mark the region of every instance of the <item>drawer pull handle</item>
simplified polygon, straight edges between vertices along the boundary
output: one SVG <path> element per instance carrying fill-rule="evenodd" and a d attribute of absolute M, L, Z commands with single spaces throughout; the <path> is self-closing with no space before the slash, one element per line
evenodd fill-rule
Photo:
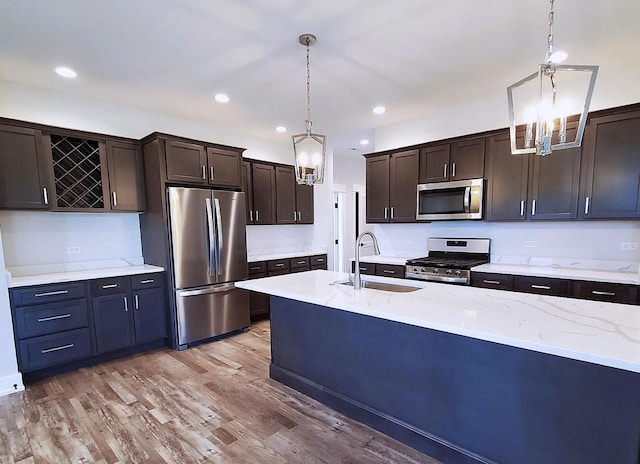
<path fill-rule="evenodd" d="M 592 290 L 591 293 L 595 295 L 610 296 L 616 296 L 616 292 L 600 291 L 596 290 Z"/>
<path fill-rule="evenodd" d="M 71 344 L 64 345 L 52 348 L 41 350 L 41 353 L 44 354 L 61 350 L 72 348 L 75 346 L 72 342 Z"/>
<path fill-rule="evenodd" d="M 50 292 L 38 293 L 33 296 L 37 297 L 41 297 L 48 296 L 61 295 L 69 293 L 69 291 L 67 290 L 63 290 L 59 291 L 54 291 Z"/>
<path fill-rule="evenodd" d="M 543 285 L 539 285 L 533 284 L 532 283 L 531 288 L 540 289 L 549 290 L 552 288 L 549 286 Z"/>
<path fill-rule="evenodd" d="M 70 315 L 72 314 L 68 313 L 67 314 L 52 316 L 48 317 L 40 318 L 37 319 L 38 322 L 45 322 L 55 320 L 67 318 L 72 316 Z"/>
<path fill-rule="evenodd" d="M 146 279 L 148 280 L 144 280 L 140 281 L 140 284 L 145 284 L 154 283 L 155 281 L 155 279 Z"/>
<path fill-rule="evenodd" d="M 282 263 L 278 263 L 280 264 L 275 264 L 275 267 L 283 267 L 286 265 Z"/>
<path fill-rule="evenodd" d="M 117 288 L 118 286 L 118 284 L 109 284 L 107 285 L 102 285 L 103 290 L 104 289 Z"/>
<path fill-rule="evenodd" d="M 128 312 L 128 303 L 126 295 L 125 297 L 123 297 L 124 302 L 124 306 L 125 312 Z"/>
<path fill-rule="evenodd" d="M 501 283 L 500 281 L 492 280 L 483 280 L 483 283 L 488 284 L 500 285 Z"/>
<path fill-rule="evenodd" d="M 137 294 L 135 295 L 134 296 L 135 306 L 135 310 L 139 310 L 139 298 Z"/>
<path fill-rule="evenodd" d="M 325 261 L 324 258 L 319 258 L 318 257 L 317 262 L 321 263 L 319 262 L 323 262 Z"/>
<path fill-rule="evenodd" d="M 383 273 L 391 274 L 395 274 L 397 272 L 392 270 L 385 270 L 387 269 L 383 270 Z"/>
<path fill-rule="evenodd" d="M 255 266 L 257 267 L 251 267 L 250 270 L 261 270 L 261 267 L 259 266 Z"/>
<path fill-rule="evenodd" d="M 297 261 L 297 264 L 306 264 L 306 261 Z"/>

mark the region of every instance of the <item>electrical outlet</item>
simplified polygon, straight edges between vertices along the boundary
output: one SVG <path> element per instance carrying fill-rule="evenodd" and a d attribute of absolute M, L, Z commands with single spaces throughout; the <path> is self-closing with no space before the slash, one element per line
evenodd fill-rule
<path fill-rule="evenodd" d="M 620 245 L 620 250 L 629 251 L 633 251 L 638 249 L 638 243 L 636 242 L 621 242 Z"/>
<path fill-rule="evenodd" d="M 74 246 L 70 247 L 67 247 L 67 253 L 70 254 L 78 254 L 81 252 L 81 248 L 78 246 Z"/>
<path fill-rule="evenodd" d="M 530 248 L 538 247 L 537 246 L 537 241 L 526 241 L 525 243 L 525 247 Z"/>

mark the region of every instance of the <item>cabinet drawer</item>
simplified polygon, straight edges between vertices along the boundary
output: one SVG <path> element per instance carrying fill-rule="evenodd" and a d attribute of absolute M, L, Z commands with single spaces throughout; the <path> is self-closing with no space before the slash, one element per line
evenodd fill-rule
<path fill-rule="evenodd" d="M 373 263 L 365 263 L 361 262 L 359 266 L 361 275 L 362 274 L 375 275 L 376 273 L 376 265 Z M 352 261 L 352 273 L 355 272 L 355 261 Z"/>
<path fill-rule="evenodd" d="M 405 278 L 405 267 L 400 265 L 376 264 L 376 275 L 381 276 L 401 278 Z"/>
<path fill-rule="evenodd" d="M 92 352 L 90 334 L 88 328 L 83 328 L 56 334 L 43 336 L 21 341 L 19 342 L 20 360 L 20 367 L 23 372 L 27 372 L 90 356 Z"/>
<path fill-rule="evenodd" d="M 327 267 L 327 255 L 319 255 L 315 256 L 311 256 L 310 259 L 310 265 L 314 268 L 322 269 L 322 268 L 326 269 Z"/>
<path fill-rule="evenodd" d="M 289 259 L 284 259 L 280 260 L 275 260 L 269 261 L 267 262 L 268 270 L 271 274 L 272 271 L 276 271 L 289 270 Z"/>
<path fill-rule="evenodd" d="M 68 301 L 32 306 L 16 308 L 14 315 L 15 317 L 14 323 L 16 328 L 17 338 L 22 339 L 64 331 L 83 327 L 87 327 L 88 320 L 86 299 L 77 299 Z"/>
<path fill-rule="evenodd" d="M 254 279 L 262 278 L 267 277 L 267 272 L 261 272 L 263 273 L 258 273 L 250 274 L 248 277 L 249 280 Z"/>
<path fill-rule="evenodd" d="M 249 275 L 265 273 L 267 272 L 267 262 L 265 261 L 261 261 L 259 262 L 249 262 L 248 265 L 248 273 Z"/>
<path fill-rule="evenodd" d="M 143 274 L 131 276 L 130 277 L 131 288 L 134 290 L 145 290 L 143 289 L 158 287 L 162 285 L 162 274 L 158 273 L 154 273 L 150 274 Z"/>
<path fill-rule="evenodd" d="M 289 274 L 291 270 L 287 269 L 284 269 L 280 270 L 269 271 L 267 276 L 273 276 Z"/>
<path fill-rule="evenodd" d="M 638 289 L 635 285 L 630 285 L 601 282 L 592 282 L 574 281 L 573 296 L 576 298 L 630 304 L 638 304 Z"/>
<path fill-rule="evenodd" d="M 91 292 L 92 296 L 99 296 L 115 294 L 127 292 L 129 289 L 128 281 L 127 277 L 122 276 L 120 277 L 114 277 L 91 280 L 90 283 Z"/>
<path fill-rule="evenodd" d="M 290 273 L 294 273 L 303 272 L 309 271 L 311 269 L 308 267 L 298 267 L 296 268 L 292 268 L 290 269 Z"/>
<path fill-rule="evenodd" d="M 514 279 L 512 275 L 504 274 L 487 273 L 471 272 L 471 285 L 475 287 L 487 288 L 491 288 L 503 290 L 514 290 Z"/>
<path fill-rule="evenodd" d="M 527 276 L 514 276 L 514 290 L 523 292 L 548 295 L 557 296 L 569 296 L 568 287 L 569 281 L 564 279 Z"/>
<path fill-rule="evenodd" d="M 78 298 L 84 298 L 86 293 L 86 287 L 84 282 L 74 282 L 70 283 L 64 283 L 12 289 L 11 293 L 14 306 L 21 306 L 48 303 Z"/>
<path fill-rule="evenodd" d="M 306 270 L 308 270 L 310 265 L 310 258 L 308 257 L 302 257 L 298 258 L 293 258 L 289 260 L 289 265 L 292 270 L 295 268 L 306 268 Z"/>

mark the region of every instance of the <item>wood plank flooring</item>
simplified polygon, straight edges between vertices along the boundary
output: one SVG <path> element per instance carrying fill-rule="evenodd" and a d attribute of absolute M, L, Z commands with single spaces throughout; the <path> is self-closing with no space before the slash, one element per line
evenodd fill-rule
<path fill-rule="evenodd" d="M 54 463 L 238 463 L 266 464 L 291 463 L 438 463 L 427 456 L 348 418 L 268 377 L 268 366 L 270 359 L 269 320 L 253 325 L 249 332 L 179 352 L 163 349 L 118 360 L 47 379 L 28 385 L 25 391 L 0 398 L 0 462 L 25 464 Z"/>

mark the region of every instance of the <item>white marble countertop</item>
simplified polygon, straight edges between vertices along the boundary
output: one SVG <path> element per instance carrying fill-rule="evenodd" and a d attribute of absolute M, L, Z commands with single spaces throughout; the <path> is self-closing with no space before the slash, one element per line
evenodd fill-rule
<path fill-rule="evenodd" d="M 54 272 L 16 276 L 7 271 L 8 277 L 8 287 L 12 288 L 36 285 L 74 281 L 110 277 L 160 272 L 165 271 L 163 267 L 148 265 L 135 265 L 115 267 Z"/>
<path fill-rule="evenodd" d="M 328 251 L 324 250 L 311 250 L 309 251 L 279 252 L 280 253 L 256 254 L 250 253 L 247 258 L 248 262 L 254 262 L 272 260 L 280 259 L 301 257 L 321 255 L 326 255 Z"/>
<path fill-rule="evenodd" d="M 497 264 L 491 263 L 473 267 L 471 272 L 478 272 L 533 276 L 559 278 L 574 280 L 580 280 L 640 285 L 640 280 L 637 272 L 624 272 L 604 270 L 580 269 L 575 268 L 553 267 L 509 264 Z"/>
<path fill-rule="evenodd" d="M 418 292 L 400 293 L 369 289 L 355 290 L 351 287 L 333 283 L 347 278 L 347 274 L 320 270 L 245 281 L 236 283 L 238 287 L 282 297 L 474 338 L 640 373 L 640 306 L 582 300 L 426 282 L 366 276 L 366 280 L 377 280 L 419 287 Z"/>

